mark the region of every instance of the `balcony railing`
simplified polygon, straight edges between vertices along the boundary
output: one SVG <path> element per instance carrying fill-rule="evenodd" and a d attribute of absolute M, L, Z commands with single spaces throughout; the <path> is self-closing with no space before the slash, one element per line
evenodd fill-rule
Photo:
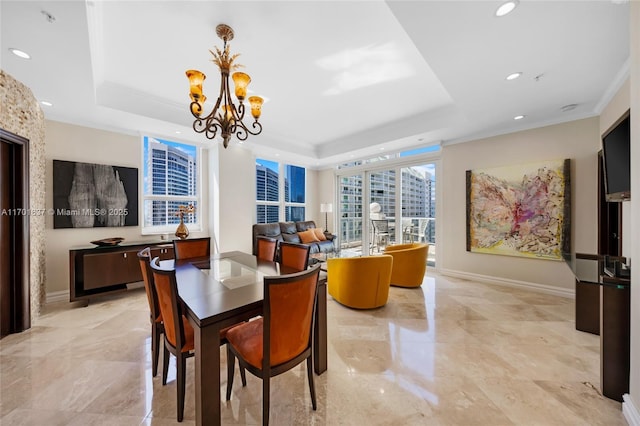
<path fill-rule="evenodd" d="M 401 224 L 400 236 L 402 243 L 423 242 L 430 244 L 428 256 L 428 265 L 435 266 L 435 218 L 431 217 L 412 217 L 410 218 L 402 218 L 399 223 Z M 362 225 L 363 221 L 362 218 L 339 218 L 340 230 L 336 232 L 340 245 L 340 249 L 362 253 L 362 237 L 364 230 Z M 371 245 L 369 253 L 373 253 L 382 250 L 384 244 L 395 244 L 398 233 L 396 230 L 397 222 L 394 217 L 386 217 L 389 223 L 389 237 L 384 239 L 376 238 L 370 226 L 366 228 L 370 233 L 370 240 Z"/>

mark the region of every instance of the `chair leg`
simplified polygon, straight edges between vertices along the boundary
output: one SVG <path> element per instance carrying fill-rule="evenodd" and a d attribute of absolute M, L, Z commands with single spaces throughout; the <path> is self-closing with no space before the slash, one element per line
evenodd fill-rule
<path fill-rule="evenodd" d="M 179 354 L 176 361 L 177 369 L 177 421 L 182 422 L 184 414 L 185 393 L 186 373 L 186 359 L 183 354 Z"/>
<path fill-rule="evenodd" d="M 263 383 L 263 426 L 268 426 L 269 422 L 269 418 L 270 392 L 270 375 L 268 372 L 266 375 L 263 369 L 263 375 L 262 379 Z"/>
<path fill-rule="evenodd" d="M 226 400 L 228 401 L 230 400 L 232 389 L 234 379 L 235 369 L 235 357 L 233 353 L 230 348 L 229 343 L 227 343 L 227 379 Z M 240 366 L 242 372 L 242 366 Z"/>
<path fill-rule="evenodd" d="M 166 346 L 166 341 L 164 345 L 163 343 L 163 368 L 162 385 L 166 385 L 167 381 L 169 362 L 169 352 Z"/>
<path fill-rule="evenodd" d="M 246 380 L 246 375 L 245 368 L 239 363 L 240 372 L 242 384 L 243 387 L 246 387 L 247 383 Z"/>
<path fill-rule="evenodd" d="M 314 377 L 312 357 L 310 355 L 307 359 L 307 372 L 309 384 L 310 393 L 311 397 L 313 410 L 316 410 L 317 406 L 315 388 Z"/>
<path fill-rule="evenodd" d="M 152 325 L 152 348 L 151 346 L 152 354 L 152 378 L 157 376 L 159 356 L 159 350 L 160 330 L 157 323 L 155 321 Z"/>

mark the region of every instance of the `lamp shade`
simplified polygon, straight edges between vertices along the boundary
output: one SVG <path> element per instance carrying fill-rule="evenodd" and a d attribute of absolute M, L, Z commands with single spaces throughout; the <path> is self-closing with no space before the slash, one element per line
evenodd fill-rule
<path fill-rule="evenodd" d="M 190 95 L 191 99 L 195 102 L 199 101 L 202 96 L 203 96 L 202 91 L 202 86 L 203 82 L 206 77 L 202 72 L 195 70 L 187 70 L 186 74 L 189 80 L 190 86 Z"/>
<path fill-rule="evenodd" d="M 247 91 L 247 87 L 251 80 L 249 75 L 241 72 L 235 72 L 232 76 L 235 86 L 235 94 L 238 99 L 242 102 L 246 96 Z"/>
<path fill-rule="evenodd" d="M 330 203 L 322 203 L 320 206 L 320 212 L 323 213 L 331 213 L 332 211 L 332 204 Z"/>
<path fill-rule="evenodd" d="M 263 99 L 260 97 L 256 96 L 253 96 L 249 97 L 249 104 L 250 102 L 252 116 L 257 120 L 258 120 L 261 114 L 261 108 L 263 103 Z"/>

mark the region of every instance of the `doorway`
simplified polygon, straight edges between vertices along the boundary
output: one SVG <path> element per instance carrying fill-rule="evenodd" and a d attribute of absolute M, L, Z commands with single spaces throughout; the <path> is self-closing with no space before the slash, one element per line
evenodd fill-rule
<path fill-rule="evenodd" d="M 24 331 L 30 327 L 30 305 L 29 242 L 29 153 L 28 140 L 22 137 L 0 129 L 0 313 L 0 338 L 12 333 Z"/>

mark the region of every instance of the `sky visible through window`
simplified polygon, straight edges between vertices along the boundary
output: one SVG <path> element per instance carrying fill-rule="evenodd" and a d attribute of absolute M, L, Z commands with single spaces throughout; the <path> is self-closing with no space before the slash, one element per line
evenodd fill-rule
<path fill-rule="evenodd" d="M 439 151 L 441 146 L 437 145 L 432 145 L 430 146 L 424 147 L 406 151 L 404 151 L 400 153 L 400 157 L 405 157 L 420 154 Z"/>
<path fill-rule="evenodd" d="M 256 164 L 270 169 L 277 173 L 279 172 L 279 163 L 262 159 L 256 159 Z"/>

